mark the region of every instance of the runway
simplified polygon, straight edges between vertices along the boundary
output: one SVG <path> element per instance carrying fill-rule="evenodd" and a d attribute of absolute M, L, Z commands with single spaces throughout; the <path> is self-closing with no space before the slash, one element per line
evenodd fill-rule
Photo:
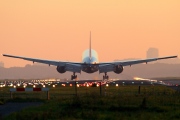
<path fill-rule="evenodd" d="M 112 84 L 127 85 L 156 85 L 160 83 L 150 81 L 142 80 L 137 80 L 139 81 L 135 80 L 103 80 L 105 81 L 101 80 L 80 80 L 75 82 L 79 84 L 90 83 L 97 83 L 101 82 L 105 84 Z M 66 84 L 72 84 L 76 81 L 63 81 L 65 82 L 61 82 L 59 83 Z"/>
<path fill-rule="evenodd" d="M 121 80 L 114 79 L 106 80 L 69 80 L 53 79 L 35 79 L 33 80 L 5 80 L 1 81 L 0 86 L 1 87 L 10 86 L 8 87 L 22 86 L 26 87 L 27 86 L 33 86 L 42 85 L 42 87 L 48 85 L 60 85 L 64 84 L 68 85 L 71 84 L 73 85 L 76 81 L 76 84 L 80 84 L 78 85 L 85 84 L 100 84 L 100 81 L 103 86 L 103 84 L 118 85 L 116 84 L 121 85 L 157 85 L 174 86 L 179 86 L 180 84 L 180 80 L 149 80 L 151 79 L 143 80 L 132 80 L 134 79 L 128 80 L 127 79 Z"/>

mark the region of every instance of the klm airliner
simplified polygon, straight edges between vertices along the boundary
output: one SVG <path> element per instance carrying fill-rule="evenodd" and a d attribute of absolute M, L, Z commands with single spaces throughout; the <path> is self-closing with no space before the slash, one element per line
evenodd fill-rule
<path fill-rule="evenodd" d="M 58 67 L 56 68 L 59 73 L 64 73 L 67 71 L 73 72 L 73 75 L 71 75 L 71 80 L 77 79 L 77 77 L 76 73 L 81 73 L 81 71 L 83 71 L 87 73 L 93 73 L 99 71 L 99 73 L 104 73 L 103 80 L 108 79 L 109 79 L 109 75 L 108 77 L 107 72 L 111 72 L 112 71 L 118 74 L 122 73 L 124 69 L 124 66 L 130 66 L 135 64 L 146 63 L 159 60 L 166 59 L 175 58 L 178 56 L 170 56 L 157 58 L 153 58 L 136 60 L 117 61 L 109 62 L 99 62 L 97 52 L 91 48 L 91 31 L 90 34 L 90 42 L 89 49 L 85 50 L 83 53 L 82 58 L 82 62 L 74 62 L 58 61 L 41 59 L 33 58 L 18 56 L 11 55 L 7 54 L 3 54 L 3 56 L 15 58 L 17 58 L 29 61 L 41 63 L 51 65 Z"/>

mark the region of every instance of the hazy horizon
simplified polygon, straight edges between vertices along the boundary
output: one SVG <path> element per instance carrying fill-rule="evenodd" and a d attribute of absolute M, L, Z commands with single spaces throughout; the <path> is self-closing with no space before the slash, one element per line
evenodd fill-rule
<path fill-rule="evenodd" d="M 146 51 L 151 47 L 159 48 L 159 56 L 179 55 L 180 51 L 179 47 L 180 41 L 180 33 L 179 35 L 180 27 L 180 0 L 175 0 L 171 1 L 167 0 L 148 0 L 144 1 L 140 0 L 132 1 L 116 0 L 112 1 L 106 0 L 98 0 L 100 1 L 93 0 L 89 1 L 75 0 L 55 0 L 51 1 L 47 0 L 30 0 L 32 1 L 24 0 L 10 0 L 6 1 L 0 1 L 0 13 L 1 17 L 0 22 L 0 40 L 1 44 L 0 49 L 0 54 L 8 54 L 39 58 L 55 60 L 72 61 L 81 62 L 81 56 L 83 51 L 89 48 L 89 32 L 92 31 L 92 48 L 97 51 L 100 61 L 112 61 L 116 59 L 139 58 L 146 58 Z M 5 67 L 19 66 L 23 66 L 27 64 L 32 64 L 32 62 L 0 56 L 0 61 L 4 62 Z"/>
<path fill-rule="evenodd" d="M 124 69 L 123 73 L 119 74 L 117 74 L 113 72 L 108 72 L 110 79 L 132 79 L 135 77 L 146 78 L 165 77 L 180 77 L 180 64 L 164 64 L 157 63 L 153 64 L 141 64 L 130 66 L 132 67 L 128 66 L 124 67 Z M 55 66 L 41 65 L 43 66 L 37 65 L 27 65 L 24 67 L 18 67 L 4 68 L 0 67 L 0 79 L 38 79 L 52 78 L 66 78 L 70 79 L 72 72 L 67 72 L 63 74 L 58 73 Z M 98 79 L 102 79 L 104 74 L 99 74 L 99 72 L 97 72 L 90 74 L 83 72 L 80 73 L 82 74 L 77 73 L 78 79 Z"/>
<path fill-rule="evenodd" d="M 34 63 L 30 61 L 27 62 L 27 64 L 25 64 L 22 66 L 18 66 L 16 65 L 7 67 L 4 63 L 5 62 L 0 61 L 0 67 L 8 68 L 17 67 L 25 67 L 29 65 L 40 66 L 49 66 L 49 65 L 41 63 L 35 62 Z M 173 64 L 171 65 L 176 64 L 180 64 L 180 59 L 178 58 L 173 59 L 161 60 L 148 63 L 149 64 L 159 64 L 157 63 L 164 64 Z M 126 59 L 121 59 L 122 61 L 125 60 L 133 60 L 142 59 L 140 58 L 124 58 Z M 112 60 L 115 61 L 121 61 L 118 59 L 114 59 L 116 60 Z M 25 61 L 20 59 L 19 59 L 21 61 Z M 1 65 L 2 63 L 3 65 L 4 66 Z M 51 66 L 53 66 L 52 64 Z"/>

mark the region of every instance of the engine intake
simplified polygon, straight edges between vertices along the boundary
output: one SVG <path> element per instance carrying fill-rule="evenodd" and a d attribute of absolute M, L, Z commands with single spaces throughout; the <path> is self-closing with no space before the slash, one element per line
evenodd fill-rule
<path fill-rule="evenodd" d="M 123 66 L 121 65 L 115 65 L 114 70 L 115 73 L 118 74 L 122 73 L 123 71 Z"/>
<path fill-rule="evenodd" d="M 66 72 L 65 67 L 66 66 L 57 66 L 56 70 L 60 73 L 65 73 Z"/>

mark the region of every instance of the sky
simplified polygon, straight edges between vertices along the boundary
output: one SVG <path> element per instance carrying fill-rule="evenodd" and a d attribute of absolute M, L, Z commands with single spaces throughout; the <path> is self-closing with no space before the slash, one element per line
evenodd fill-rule
<path fill-rule="evenodd" d="M 106 0 L 0 0 L 0 53 L 3 54 L 9 54 L 30 57 L 54 60 L 63 60 L 81 62 L 82 52 L 88 48 L 89 48 L 89 35 L 91 30 L 92 38 L 92 48 L 96 50 L 99 56 L 99 60 L 102 62 L 112 61 L 116 59 L 137 58 L 146 58 L 146 52 L 151 46 L 159 49 L 159 56 L 176 55 L 180 55 L 180 0 L 112 0 L 114 1 Z M 24 66 L 27 64 L 32 64 L 32 62 L 16 59 L 4 57 L 0 55 L 0 61 L 4 62 L 5 67 L 20 66 Z"/>

